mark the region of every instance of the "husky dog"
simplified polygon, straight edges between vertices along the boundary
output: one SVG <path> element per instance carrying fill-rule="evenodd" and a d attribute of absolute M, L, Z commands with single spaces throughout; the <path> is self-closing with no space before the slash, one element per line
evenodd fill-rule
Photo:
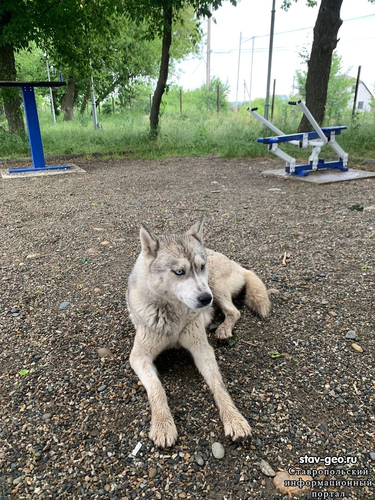
<path fill-rule="evenodd" d="M 130 355 L 130 364 L 147 391 L 151 409 L 151 427 L 149 436 L 158 447 L 171 447 L 177 439 L 177 430 L 168 404 L 166 395 L 152 361 L 165 349 L 183 347 L 190 351 L 198 368 L 212 392 L 224 426 L 225 433 L 234 440 L 251 435 L 251 429 L 247 421 L 237 409 L 223 382 L 215 357 L 213 349 L 208 342 L 205 330 L 212 318 L 214 304 L 224 312 L 225 320 L 216 331 L 217 338 L 224 339 L 230 337 L 234 326 L 240 317 L 240 313 L 233 304 L 232 298 L 245 288 L 246 292 L 245 303 L 263 318 L 269 313 L 270 303 L 266 287 L 257 276 L 221 254 L 204 248 L 202 235 L 203 217 L 185 233 L 155 236 L 142 224 L 140 231 L 141 250 L 128 281 L 127 301 L 129 313 L 136 330 L 134 345 Z"/>

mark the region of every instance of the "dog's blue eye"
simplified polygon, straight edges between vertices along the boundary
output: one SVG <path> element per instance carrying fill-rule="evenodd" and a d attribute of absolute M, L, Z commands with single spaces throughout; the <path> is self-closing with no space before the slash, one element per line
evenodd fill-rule
<path fill-rule="evenodd" d="M 176 270 L 173 271 L 177 276 L 181 276 L 185 274 L 185 271 L 181 269 Z"/>

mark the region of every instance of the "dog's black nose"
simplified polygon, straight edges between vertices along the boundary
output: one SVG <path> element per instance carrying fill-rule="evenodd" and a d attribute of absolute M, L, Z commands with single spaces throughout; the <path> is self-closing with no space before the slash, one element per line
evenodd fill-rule
<path fill-rule="evenodd" d="M 212 295 L 208 293 L 204 293 L 198 297 L 198 301 L 200 305 L 200 307 L 203 307 L 210 304 L 212 300 Z"/>

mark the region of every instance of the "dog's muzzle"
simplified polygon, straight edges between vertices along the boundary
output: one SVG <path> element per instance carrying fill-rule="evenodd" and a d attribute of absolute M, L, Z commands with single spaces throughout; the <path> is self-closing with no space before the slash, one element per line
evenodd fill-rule
<path fill-rule="evenodd" d="M 199 308 L 204 307 L 210 305 L 213 299 L 213 296 L 209 293 L 205 293 L 199 296 L 198 297 L 198 306 Z"/>

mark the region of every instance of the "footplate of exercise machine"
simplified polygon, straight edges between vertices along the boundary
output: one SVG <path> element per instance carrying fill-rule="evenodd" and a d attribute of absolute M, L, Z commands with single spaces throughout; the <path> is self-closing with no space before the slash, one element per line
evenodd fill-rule
<path fill-rule="evenodd" d="M 343 161 L 334 161 L 326 162 L 322 159 L 319 159 L 318 165 L 314 168 L 313 164 L 301 165 L 296 165 L 293 172 L 291 167 L 287 165 L 285 168 L 286 173 L 306 177 L 310 171 L 316 171 L 326 169 L 335 169 L 339 170 L 343 172 L 348 171 L 348 168 L 344 166 Z"/>

